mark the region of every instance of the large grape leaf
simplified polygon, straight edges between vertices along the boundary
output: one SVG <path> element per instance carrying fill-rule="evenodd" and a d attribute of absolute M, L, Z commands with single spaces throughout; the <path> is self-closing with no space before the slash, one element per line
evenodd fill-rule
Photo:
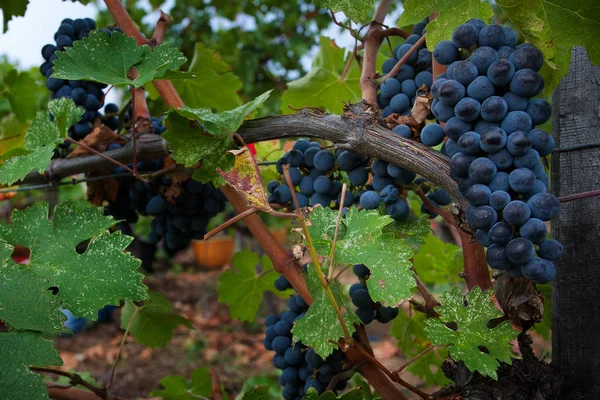
<path fill-rule="evenodd" d="M 390 232 L 394 234 L 397 238 L 401 239 L 409 245 L 416 254 L 419 251 L 420 247 L 425 244 L 424 238 L 431 234 L 430 220 L 428 215 L 424 214 L 419 216 L 409 215 L 409 217 L 402 221 L 394 221 L 383 229 L 385 233 Z"/>
<path fill-rule="evenodd" d="M 11 113 L 0 119 L 0 159 L 6 159 L 10 158 L 5 156 L 8 152 L 14 149 L 23 149 L 24 137 L 31 122 L 24 122 L 17 119 L 15 115 Z"/>
<path fill-rule="evenodd" d="M 33 366 L 58 366 L 63 365 L 54 342 L 43 338 L 39 333 L 26 332 L 10 332 L 0 333 L 0 354 L 2 354 L 2 371 L 0 375 L 0 399 L 7 399 L 48 400 L 48 395 L 42 375 L 32 372 L 28 367 Z"/>
<path fill-rule="evenodd" d="M 450 282 L 458 282 L 458 275 L 464 268 L 462 249 L 452 243 L 442 241 L 440 238 L 434 235 L 430 235 L 425 238 L 425 243 L 414 256 L 414 266 L 418 275 L 424 283 L 432 285 L 437 284 L 446 284 Z"/>
<path fill-rule="evenodd" d="M 3 26 L 4 32 L 6 32 L 8 28 L 8 22 L 14 17 L 24 16 L 28 4 L 28 0 L 3 0 L 0 5 L 0 9 L 2 10 L 4 23 Z"/>
<path fill-rule="evenodd" d="M 324 359 L 331 354 L 338 347 L 329 341 L 337 342 L 344 337 L 343 329 L 326 292 L 321 285 L 314 265 L 310 264 L 308 270 L 306 281 L 313 302 L 302 318 L 296 320 L 292 332 L 295 341 L 299 341 L 311 348 Z M 361 324 L 359 318 L 354 314 L 346 296 L 344 296 L 340 283 L 336 280 L 331 280 L 329 284 L 332 294 L 341 310 L 343 318 L 351 336 L 355 329 L 354 324 Z"/>
<path fill-rule="evenodd" d="M 153 348 L 158 347 L 165 347 L 169 343 L 173 336 L 174 331 L 180 324 L 189 328 L 193 327 L 189 320 L 178 315 L 173 314 L 172 306 L 163 294 L 155 292 L 150 292 L 148 300 L 144 301 L 143 305 L 139 306 L 130 301 L 126 301 L 121 314 L 121 328 L 126 330 L 128 326 L 130 334 L 135 338 L 137 343 L 145 345 Z"/>
<path fill-rule="evenodd" d="M 425 321 L 428 336 L 434 345 L 448 345 L 447 348 L 452 358 L 457 361 L 462 359 L 469 370 L 479 372 L 494 379 L 498 379 L 496 371 L 499 365 L 499 361 L 512 364 L 511 357 L 516 357 L 511 351 L 510 342 L 516 338 L 519 333 L 512 329 L 510 321 L 504 321 L 494 328 L 488 328 L 488 321 L 504 316 L 501 312 L 496 308 L 490 298 L 492 290 L 484 292 L 478 287 L 472 288 L 464 299 L 459 288 L 455 287 L 451 292 L 444 293 L 440 300 L 441 306 L 435 307 L 440 319 L 429 319 Z M 447 326 L 448 322 L 456 324 L 457 329 L 454 330 Z M 486 347 L 487 352 L 481 351 L 480 346 Z"/>
<path fill-rule="evenodd" d="M 20 72 L 12 68 L 4 77 L 3 82 L 7 100 L 9 100 L 12 111 L 19 120 L 24 121 L 31 120 L 39 109 L 39 103 L 42 96 L 40 94 L 41 87 L 28 71 L 24 71 Z M 43 90 L 48 90 L 44 86 Z"/>
<path fill-rule="evenodd" d="M 354 60 L 344 79 L 342 79 L 342 74 L 347 63 L 349 55 L 345 50 L 340 48 L 329 38 L 321 37 L 319 51 L 313 61 L 311 71 L 303 77 L 287 83 L 288 88 L 282 96 L 281 111 L 285 114 L 294 113 L 296 108 L 311 107 L 321 108 L 332 113 L 340 114 L 343 110 L 344 103 L 360 101 L 362 97 L 360 86 L 360 80 L 361 72 Z"/>
<path fill-rule="evenodd" d="M 167 123 L 167 129 L 162 136 L 168 143 L 173 152 L 172 156 L 175 161 L 186 166 L 191 166 L 202 160 L 202 163 L 199 169 L 195 171 L 193 178 L 205 183 L 211 181 L 216 187 L 220 186 L 224 181 L 216 171 L 216 167 L 228 172 L 234 165 L 235 157 L 229 152 L 234 146 L 232 139 L 230 135 L 226 135 L 218 137 L 205 134 L 201 128 L 172 109 L 168 114 Z"/>
<path fill-rule="evenodd" d="M 520 32 L 523 38 L 537 46 L 544 53 L 545 63 L 540 73 L 545 77 L 544 95 L 550 96 L 563 76 L 567 73 L 569 65 L 572 47 L 577 45 L 586 47 L 590 60 L 596 65 L 600 64 L 600 49 L 597 43 L 597 39 L 600 34 L 600 7 L 597 0 L 582 0 L 578 1 L 562 0 L 533 0 L 529 1 L 513 0 L 498 0 L 497 3 L 506 14 L 508 18 Z"/>
<path fill-rule="evenodd" d="M 263 105 L 270 95 L 273 90 L 269 90 L 247 103 L 234 109 L 215 113 L 209 108 L 204 108 L 196 109 L 188 107 L 181 107 L 176 110 L 179 114 L 190 119 L 197 120 L 209 134 L 218 135 L 232 134 L 241 126 L 245 118 Z"/>
<path fill-rule="evenodd" d="M 478 0 L 433 0 L 429 1 L 415 0 L 407 0 L 404 4 L 404 11 L 401 16 L 398 25 L 403 26 L 413 24 L 421 21 L 436 11 L 439 12 L 439 16 L 426 26 L 427 36 L 427 47 L 431 52 L 439 42 L 445 40 L 450 40 L 454 29 L 459 25 L 472 18 L 479 18 L 487 22 L 493 15 L 493 11 L 489 3 Z"/>
<path fill-rule="evenodd" d="M 406 359 L 411 359 L 431 345 L 431 341 L 427 337 L 425 330 L 425 324 L 426 316 L 422 313 L 414 313 L 410 318 L 404 311 L 400 311 L 398 317 L 394 319 L 390 333 L 393 337 L 397 339 L 398 347 Z M 443 386 L 450 382 L 445 376 L 441 368 L 442 363 L 446 357 L 447 351 L 442 348 L 437 348 L 420 357 L 409 365 L 406 370 L 411 373 L 426 381 L 428 385 L 434 386 Z"/>
<path fill-rule="evenodd" d="M 64 51 L 56 52 L 57 58 L 53 64 L 53 78 L 75 80 L 89 80 L 104 83 L 110 85 L 132 85 L 137 88 L 153 80 L 163 77 L 167 71 L 177 70 L 187 59 L 176 49 L 165 44 L 158 45 L 153 50 L 149 45 L 137 46 L 135 39 L 118 32 L 114 32 L 110 35 L 106 32 L 98 30 L 90 33 L 89 37 L 74 42 L 72 47 L 67 47 Z M 130 78 L 129 74 L 132 67 L 136 70 L 135 79 Z"/>
<path fill-rule="evenodd" d="M 243 394 L 242 400 L 269 400 L 269 398 L 267 394 L 268 390 L 268 388 L 264 387 L 257 387 L 259 388 L 254 388 L 247 392 Z"/>
<path fill-rule="evenodd" d="M 349 18 L 353 21 L 358 23 L 365 22 L 369 22 L 370 16 L 374 9 L 374 0 L 316 0 L 315 3 L 324 8 L 328 8 L 335 12 L 342 11 Z"/>
<path fill-rule="evenodd" d="M 84 112 L 83 108 L 75 106 L 74 102 L 70 99 L 63 98 L 49 102 L 49 109 L 53 110 L 56 121 L 51 121 L 47 111 L 38 111 L 35 116 L 24 137 L 24 149 L 16 153 L 17 155 L 4 161 L 0 166 L 0 183 L 9 185 L 26 176 L 30 171 L 35 170 L 41 173 L 48 167 L 56 145 L 61 142 L 69 127 L 81 119 Z M 64 122 L 59 124 L 60 120 Z"/>
<path fill-rule="evenodd" d="M 229 305 L 230 309 L 229 311 L 232 318 L 250 322 L 254 320 L 263 296 L 263 292 L 271 290 L 274 291 L 274 283 L 278 275 L 273 273 L 274 270 L 272 261 L 265 255 L 261 258 L 255 253 L 246 249 L 235 254 L 231 263 L 237 272 L 230 268 L 220 276 L 217 289 L 218 293 L 218 300 Z M 260 261 L 263 271 L 259 274 L 256 273 L 256 268 Z"/>
<path fill-rule="evenodd" d="M 19 267 L 24 271 L 15 271 L 14 265 L 4 258 L 0 276 L 10 290 L 0 292 L 0 318 L 5 319 L 15 328 L 45 331 L 54 331 L 47 326 L 55 326 L 56 313 L 47 314 L 48 288 L 52 287 L 58 290 L 55 296 L 61 308 L 70 310 L 75 316 L 96 320 L 97 310 L 107 305 L 119 305 L 120 300 L 142 300 L 146 298 L 146 287 L 142 284 L 143 275 L 137 271 L 140 261 L 123 251 L 134 239 L 118 232 L 108 233 L 107 229 L 115 224 L 114 218 L 105 216 L 101 208 L 79 205 L 74 200 L 59 204 L 55 209 L 52 219 L 48 218 L 48 205 L 42 202 L 20 211 L 13 211 L 11 224 L 0 224 L 0 238 L 12 245 L 21 245 L 30 249 L 30 262 Z M 29 312 L 20 315 L 6 305 L 11 305 L 16 299 L 28 302 L 21 307 L 29 306 Z M 81 255 L 76 250 L 76 245 L 89 240 L 87 248 Z M 25 298 L 20 290 L 25 287 L 26 291 Z"/>
<path fill-rule="evenodd" d="M 317 390 L 313 387 L 311 387 L 303 398 L 303 400 L 363 400 L 364 389 L 360 388 L 356 388 L 338 397 L 333 391 L 328 391 L 320 395 Z"/>
<path fill-rule="evenodd" d="M 412 295 L 412 291 L 416 284 L 411 268 L 412 264 L 410 260 L 413 255 L 412 248 L 402 240 L 397 240 L 392 233 L 385 233 L 381 230 L 393 221 L 388 215 L 382 216 L 376 211 L 358 211 L 354 208 L 350 208 L 341 223 L 335 251 L 335 262 L 345 264 L 364 264 L 371 270 L 371 277 L 366 281 L 369 292 L 374 301 L 378 301 L 387 306 L 396 306 Z M 319 207 L 314 209 L 310 215 L 309 232 L 318 254 L 323 255 L 329 254 L 332 246 L 338 212 L 325 207 Z"/>
<path fill-rule="evenodd" d="M 210 373 L 207 368 L 200 368 L 193 371 L 189 381 L 179 375 L 173 375 L 165 377 L 160 380 L 160 384 L 164 387 L 164 390 L 156 390 L 150 393 L 153 396 L 159 397 L 165 400 L 192 400 L 200 398 L 209 398 L 212 391 L 212 382 Z"/>
<path fill-rule="evenodd" d="M 206 47 L 202 43 L 198 42 L 195 46 L 195 51 L 188 71 L 195 74 L 196 78 L 192 79 L 172 81 L 175 87 L 186 105 L 192 108 L 199 108 L 206 107 L 221 111 L 232 109 L 240 105 L 241 101 L 237 93 L 242 87 L 242 83 L 238 77 L 233 73 L 231 68 L 221 57 L 217 52 Z"/>

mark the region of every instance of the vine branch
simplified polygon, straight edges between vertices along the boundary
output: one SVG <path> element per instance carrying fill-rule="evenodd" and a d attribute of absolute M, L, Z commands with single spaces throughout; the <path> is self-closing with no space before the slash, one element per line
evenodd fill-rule
<path fill-rule="evenodd" d="M 106 388 L 102 388 L 94 385 L 84 380 L 81 376 L 76 373 L 72 373 L 70 372 L 48 367 L 38 367 L 32 366 L 29 370 L 36 372 L 51 373 L 56 375 L 63 376 L 69 378 L 72 385 L 80 385 L 88 389 L 92 392 L 97 396 L 102 398 L 106 398 L 107 394 Z"/>

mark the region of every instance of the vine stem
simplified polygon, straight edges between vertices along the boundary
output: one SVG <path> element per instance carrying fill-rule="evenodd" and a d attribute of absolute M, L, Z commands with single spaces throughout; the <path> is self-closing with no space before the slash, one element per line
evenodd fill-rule
<path fill-rule="evenodd" d="M 259 211 L 257 208 L 248 208 L 248 209 L 236 215 L 210 231 L 204 235 L 204 240 L 208 240 L 215 235 L 233 224 Z"/>
<path fill-rule="evenodd" d="M 70 137 L 65 138 L 72 143 L 85 149 L 90 152 L 99 156 L 107 160 L 116 165 L 121 167 L 128 172 L 132 173 L 135 177 L 136 174 L 134 170 L 114 159 L 108 156 L 103 153 L 96 150 L 89 146 Z"/>
<path fill-rule="evenodd" d="M 414 184 L 409 184 L 411 185 L 407 185 L 407 188 L 414 191 L 423 202 L 426 207 L 431 211 L 438 214 L 449 224 L 455 227 L 458 227 L 455 218 L 448 212 L 444 209 L 440 207 L 435 206 L 418 185 Z"/>
<path fill-rule="evenodd" d="M 47 383 L 48 394 L 51 399 L 58 400 L 98 400 L 100 397 L 95 394 L 95 393 L 72 387 L 67 387 L 63 388 L 61 387 L 51 386 Z M 126 400 L 128 399 L 118 396 L 108 395 L 103 399 L 110 400 Z"/>
<path fill-rule="evenodd" d="M 351 26 L 347 25 L 344 24 L 338 21 L 333 10 L 330 10 L 331 17 L 334 24 L 344 29 L 349 31 L 349 32 L 352 36 L 353 37 L 358 40 L 362 40 L 358 34 Z"/>
<path fill-rule="evenodd" d="M 116 368 L 120 359 L 125 342 L 128 335 L 133 322 L 139 310 L 139 309 L 136 305 L 136 309 L 132 315 L 130 320 L 123 335 L 123 337 L 120 343 L 117 354 L 114 361 L 112 366 L 109 380 L 107 386 L 107 390 L 111 386 L 115 376 Z"/>
<path fill-rule="evenodd" d="M 287 184 L 290 189 L 297 216 L 297 219 L 301 226 L 310 252 L 313 263 L 321 285 L 330 301 L 343 330 L 344 334 L 345 344 L 347 346 L 351 346 L 353 341 L 345 322 L 339 306 L 329 286 L 329 284 L 321 268 L 320 263 L 309 232 L 296 196 L 289 171 L 289 164 L 284 164 L 283 167 L 284 176 Z"/>
<path fill-rule="evenodd" d="M 36 372 L 40 372 L 51 373 L 56 375 L 63 376 L 69 378 L 72 385 L 81 385 L 88 389 L 94 393 L 99 397 L 106 398 L 107 394 L 107 389 L 105 388 L 98 387 L 86 381 L 78 374 L 65 371 L 58 369 L 47 367 L 36 367 L 32 366 L 29 370 Z M 68 389 L 66 388 L 60 388 L 63 389 Z"/>
<path fill-rule="evenodd" d="M 565 196 L 560 197 L 557 199 L 561 202 L 567 202 L 575 200 L 583 199 L 587 198 L 600 196 L 600 190 L 593 190 L 595 191 L 591 191 Z"/>
<path fill-rule="evenodd" d="M 343 71 L 339 79 L 341 82 L 345 81 L 345 80 L 355 58 L 355 52 L 353 51 L 350 55 L 345 66 Z"/>
<path fill-rule="evenodd" d="M 388 79 L 397 75 L 401 67 L 407 62 L 411 55 L 415 53 L 419 49 L 421 45 L 425 43 L 426 38 L 427 34 L 423 34 L 418 40 L 411 48 L 395 65 L 389 73 L 382 77 L 376 80 L 377 85 L 379 85 Z"/>
<path fill-rule="evenodd" d="M 341 221 L 346 193 L 347 186 L 345 182 L 342 187 L 340 202 L 334 235 L 333 241 L 331 249 L 329 256 L 330 265 L 329 266 L 328 277 L 327 279 L 329 283 L 332 280 L 334 272 L 334 261 L 335 251 L 339 229 Z"/>
<path fill-rule="evenodd" d="M 432 350 L 437 346 L 435 345 L 431 345 L 425 349 L 408 361 L 404 363 L 404 364 L 394 371 L 393 370 L 392 374 L 397 375 L 407 367 L 418 359 L 423 356 L 427 353 Z"/>

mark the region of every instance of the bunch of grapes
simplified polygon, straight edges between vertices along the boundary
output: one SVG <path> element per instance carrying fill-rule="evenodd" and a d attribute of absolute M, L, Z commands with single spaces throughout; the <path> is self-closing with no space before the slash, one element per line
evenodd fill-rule
<path fill-rule="evenodd" d="M 70 98 L 79 106 L 84 107 L 86 111 L 82 118 L 69 132 L 69 136 L 76 140 L 82 139 L 91 132 L 93 122 L 103 116 L 99 111 L 102 105 L 104 94 L 102 90 L 107 85 L 95 82 L 80 80 L 66 80 L 50 78 L 53 72 L 53 61 L 58 58 L 55 53 L 73 45 L 74 41 L 81 40 L 89 35 L 90 31 L 96 29 L 96 22 L 89 18 L 72 20 L 68 18 L 63 20 L 54 36 L 55 43 L 45 45 L 41 52 L 45 61 L 40 67 L 40 72 L 46 79 L 46 86 L 51 92 L 51 98 Z M 118 117 L 114 116 L 102 121 L 105 125 L 114 130 L 118 127 Z M 104 111 L 108 114 L 114 114 L 119 110 L 115 104 L 107 104 Z M 69 142 L 65 142 L 67 148 Z"/>
<path fill-rule="evenodd" d="M 383 211 L 397 221 L 405 220 L 409 216 L 410 210 L 401 186 L 409 184 L 417 177 L 415 173 L 381 160 L 374 160 L 345 151 L 339 151 L 335 154 L 327 149 L 321 149 L 319 142 L 310 142 L 304 139 L 298 139 L 292 149 L 277 161 L 277 171 L 283 175 L 283 165 L 288 163 L 291 181 L 295 188 L 295 193 L 300 207 L 320 205 L 326 207 L 339 207 L 342 196 L 342 180 L 345 174 L 350 185 L 345 194 L 343 208 L 358 204 L 364 209 L 378 209 L 383 203 Z M 292 206 L 292 193 L 282 178 L 268 182 L 267 187 L 270 194 L 269 201 L 284 206 Z"/>
<path fill-rule="evenodd" d="M 375 319 L 381 323 L 388 323 L 397 317 L 399 312 L 397 308 L 381 306 L 381 304 L 377 303 L 372 300 L 365 282 L 370 278 L 370 270 L 363 264 L 357 264 L 353 266 L 353 272 L 358 276 L 361 281 L 360 283 L 356 283 L 351 286 L 349 291 L 353 304 L 358 307 L 355 313 L 365 325 L 369 324 Z"/>
<path fill-rule="evenodd" d="M 394 113 L 401 115 L 410 115 L 411 111 L 411 107 L 414 103 L 418 89 L 425 85 L 430 88 L 433 80 L 432 71 L 432 61 L 431 54 L 424 43 L 409 58 L 407 62 L 403 64 L 395 77 L 386 80 L 382 83 L 378 97 L 378 103 L 384 118 Z M 416 43 L 421 37 L 428 20 L 415 24 L 413 30 L 413 34 L 406 38 L 405 43 L 397 46 L 393 50 L 393 57 L 385 61 L 382 66 L 382 72 L 385 74 L 389 73 L 398 62 Z"/>
<path fill-rule="evenodd" d="M 517 35 L 512 29 L 495 25 L 487 25 L 479 19 L 473 19 L 455 29 L 451 41 L 442 41 L 435 48 L 433 56 L 438 63 L 448 66 L 447 72 L 439 76 L 432 86 L 433 99 L 432 112 L 438 120 L 445 123 L 442 134 L 448 137 L 444 147 L 446 154 L 451 157 L 451 175 L 470 204 L 466 215 L 468 223 L 477 229 L 476 236 L 478 242 L 487 248 L 486 259 L 491 268 L 503 270 L 514 276 L 524 276 L 537 283 L 547 283 L 554 278 L 557 271 L 551 262 L 562 255 L 563 247 L 557 240 L 546 239 L 547 233 L 545 222 L 556 216 L 560 208 L 559 199 L 547 192 L 548 176 L 540 159 L 550 154 L 555 146 L 552 136 L 535 126 L 547 122 L 551 115 L 549 102 L 535 98 L 544 89 L 544 80 L 538 72 L 543 63 L 543 55 L 536 47 L 527 43 L 517 45 Z M 440 125 L 432 124 L 430 129 L 440 130 Z"/>
<path fill-rule="evenodd" d="M 330 356 L 325 361 L 311 349 L 299 342 L 293 343 L 291 330 L 295 321 L 303 317 L 309 307 L 299 295 L 291 296 L 288 302 L 289 310 L 277 315 L 270 315 L 265 319 L 266 331 L 266 336 L 263 342 L 265 349 L 275 351 L 273 362 L 274 366 L 282 371 L 280 378 L 280 383 L 283 387 L 282 397 L 287 400 L 299 400 L 303 398 L 309 388 L 314 387 L 320 395 L 326 390 L 336 374 L 343 372 L 343 353 L 337 350 Z M 276 288 L 283 291 L 292 287 L 282 274 L 276 281 Z M 347 384 L 347 380 L 341 379 L 335 385 L 334 390 L 343 390 Z"/>

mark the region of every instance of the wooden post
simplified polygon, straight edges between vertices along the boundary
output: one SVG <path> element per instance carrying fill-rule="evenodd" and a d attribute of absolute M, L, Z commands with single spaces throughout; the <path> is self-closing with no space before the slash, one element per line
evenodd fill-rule
<path fill-rule="evenodd" d="M 600 196 L 562 203 L 559 215 L 552 223 L 552 237 L 563 243 L 565 255 L 554 263 L 559 273 L 553 283 L 552 302 L 552 361 L 562 374 L 570 379 L 572 384 L 578 386 L 586 399 L 593 400 L 600 399 Z M 551 191 L 559 197 L 600 189 L 600 147 L 592 145 L 600 142 L 600 68 L 594 67 L 588 58 L 585 47 L 573 47 L 569 71 L 554 92 L 552 106 L 553 133 L 557 149 L 552 156 Z"/>

